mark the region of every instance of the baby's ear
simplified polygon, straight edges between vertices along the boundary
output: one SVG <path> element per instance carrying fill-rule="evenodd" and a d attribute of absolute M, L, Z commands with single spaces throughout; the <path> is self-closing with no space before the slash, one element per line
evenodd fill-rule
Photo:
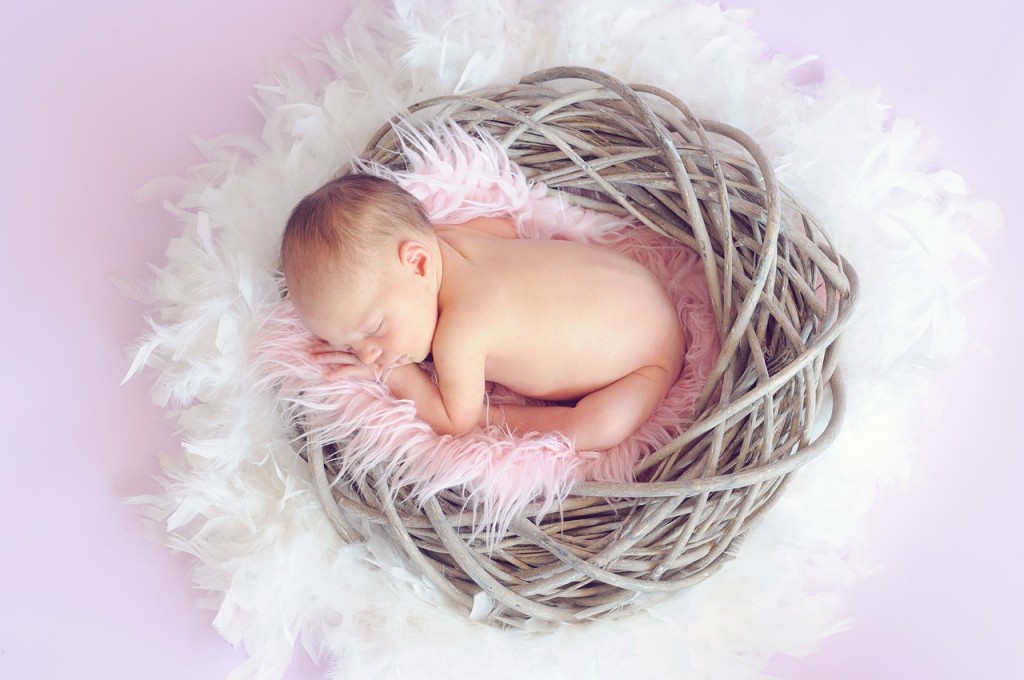
<path fill-rule="evenodd" d="M 403 266 L 408 266 L 412 267 L 417 275 L 424 276 L 428 273 L 429 267 L 430 253 L 425 245 L 415 240 L 405 240 L 400 243 L 399 248 L 399 257 Z"/>

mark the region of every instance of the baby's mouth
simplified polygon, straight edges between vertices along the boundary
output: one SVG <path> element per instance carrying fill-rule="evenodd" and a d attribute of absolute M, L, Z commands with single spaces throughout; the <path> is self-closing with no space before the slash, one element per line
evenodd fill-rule
<path fill-rule="evenodd" d="M 384 369 L 388 370 L 392 369 L 412 363 L 412 361 L 409 355 L 404 355 L 397 358 L 387 362 L 383 364 Z"/>

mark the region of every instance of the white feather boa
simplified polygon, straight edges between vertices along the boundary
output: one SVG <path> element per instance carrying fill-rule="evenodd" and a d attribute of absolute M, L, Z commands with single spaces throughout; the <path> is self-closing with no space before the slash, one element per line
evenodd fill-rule
<path fill-rule="evenodd" d="M 769 654 L 810 652 L 822 636 L 841 628 L 841 588 L 874 568 L 866 550 L 863 517 L 880 483 L 904 475 L 913 424 L 935 405 L 933 380 L 924 368 L 956 357 L 964 329 L 950 262 L 963 254 L 978 255 L 968 230 L 1000 221 L 994 206 L 974 198 L 958 175 L 930 169 L 916 129 L 907 121 L 888 122 L 876 95 L 829 78 L 811 90 L 794 87 L 789 76 L 802 62 L 781 57 L 766 59 L 742 12 L 676 2 L 537 2 L 396 0 L 394 4 L 358 2 L 342 31 L 309 54 L 309 73 L 278 71 L 259 86 L 266 123 L 261 140 L 222 137 L 202 146 L 208 160 L 180 181 L 152 185 L 184 225 L 149 287 L 151 330 L 138 344 L 133 373 L 146 365 L 157 375 L 153 399 L 173 410 L 181 426 L 184 456 L 165 459 L 162 493 L 139 499 L 155 539 L 194 556 L 194 579 L 218 611 L 214 626 L 230 641 L 244 644 L 251 657 L 236 677 L 279 678 L 298 643 L 331 666 L 336 678 L 445 677 L 615 678 L 619 677 L 758 678 Z M 599 67 L 629 82 L 656 84 L 682 97 L 701 117 L 720 119 L 752 134 L 774 161 L 783 181 L 822 221 L 861 275 L 863 301 L 843 343 L 843 364 L 851 396 L 846 427 L 830 452 L 801 471 L 777 506 L 749 536 L 736 560 L 707 582 L 618 621 L 569 626 L 542 635 L 487 628 L 450 613 L 432 587 L 407 569 L 396 551 L 385 545 L 343 544 L 323 515 L 288 440 L 287 426 L 245 359 L 257 317 L 276 301 L 275 267 L 281 228 L 292 205 L 351 158 L 375 128 L 404 105 L 438 94 L 515 81 L 526 72 L 563 63 Z"/>

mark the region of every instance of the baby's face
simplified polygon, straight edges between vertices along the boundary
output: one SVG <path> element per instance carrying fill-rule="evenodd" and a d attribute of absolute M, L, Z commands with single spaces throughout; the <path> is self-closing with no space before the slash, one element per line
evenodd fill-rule
<path fill-rule="evenodd" d="M 344 285 L 339 282 L 327 283 L 312 301 L 295 302 L 300 317 L 308 329 L 336 349 L 353 353 L 364 364 L 383 369 L 424 361 L 430 353 L 437 317 L 437 297 L 424 280 L 405 270 L 392 269 L 371 277 L 360 285 Z"/>

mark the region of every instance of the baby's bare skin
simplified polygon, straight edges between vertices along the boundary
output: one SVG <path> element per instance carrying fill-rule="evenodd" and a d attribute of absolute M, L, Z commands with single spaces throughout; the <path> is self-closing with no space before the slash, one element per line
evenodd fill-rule
<path fill-rule="evenodd" d="M 419 415 L 441 433 L 462 433 L 482 423 L 496 423 L 517 432 L 559 432 L 572 439 L 579 450 L 598 450 L 617 445 L 647 420 L 680 373 L 686 340 L 674 305 L 658 281 L 643 266 L 607 248 L 567 241 L 517 239 L 513 225 L 505 220 L 483 219 L 456 226 L 438 226 L 433 241 L 414 235 L 401 243 L 380 284 L 333 306 L 293 297 L 301 319 L 325 341 L 312 351 L 317 360 L 334 366 L 333 374 L 350 375 L 382 370 L 386 383 L 396 396 L 414 401 Z M 540 407 L 486 406 L 485 381 L 497 382 L 525 396 L 567 404 Z M 416 363 L 425 359 L 431 352 L 438 378 L 436 385 Z"/>

